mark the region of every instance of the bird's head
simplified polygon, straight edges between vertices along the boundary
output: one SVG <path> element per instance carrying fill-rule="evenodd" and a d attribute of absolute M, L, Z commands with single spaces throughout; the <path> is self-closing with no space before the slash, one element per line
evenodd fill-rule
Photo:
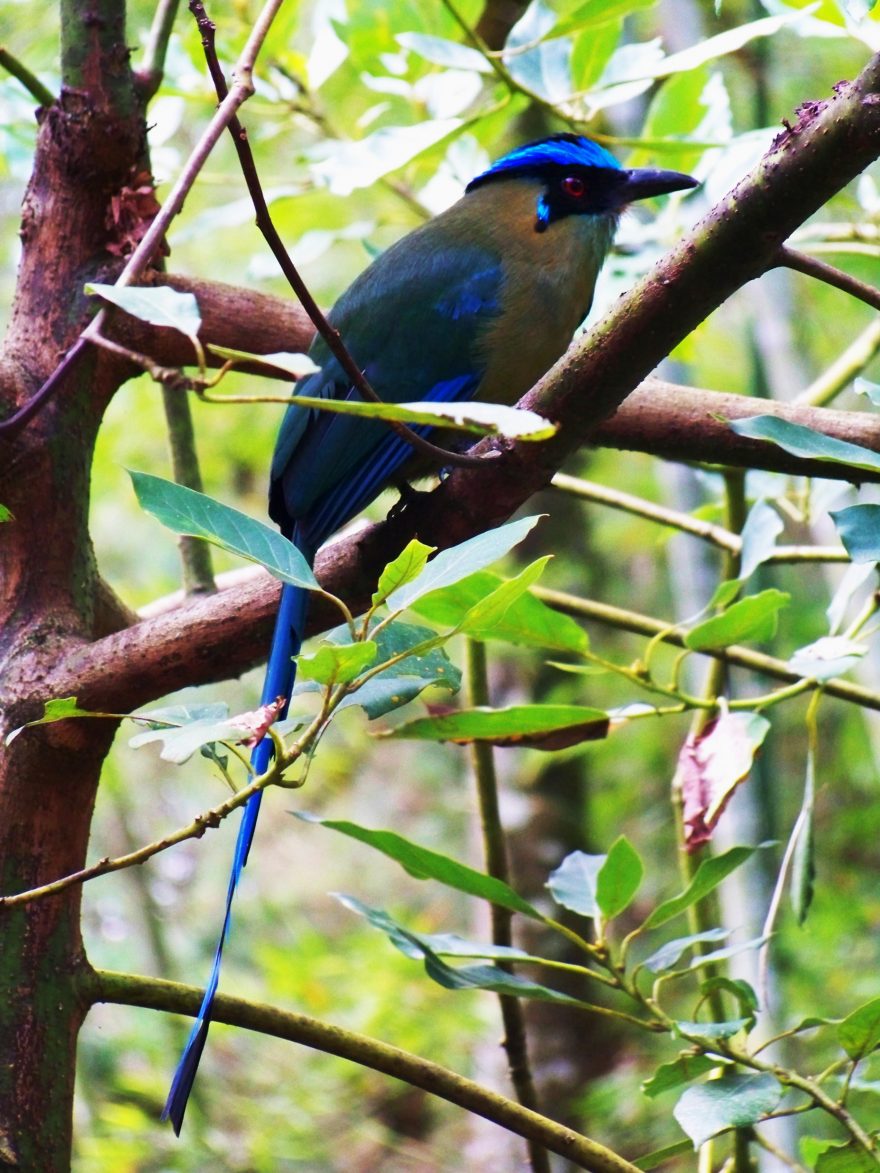
<path fill-rule="evenodd" d="M 597 144 L 581 136 L 563 133 L 522 146 L 506 154 L 468 184 L 466 191 L 511 179 L 538 180 L 540 187 L 536 202 L 534 230 L 543 233 L 553 222 L 572 215 L 618 215 L 631 201 L 695 187 L 698 181 L 679 172 L 647 169 L 624 169 L 610 153 Z"/>

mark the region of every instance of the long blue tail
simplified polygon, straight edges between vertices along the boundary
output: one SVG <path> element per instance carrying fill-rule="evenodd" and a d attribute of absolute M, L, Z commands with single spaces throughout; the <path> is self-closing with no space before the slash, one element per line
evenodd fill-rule
<path fill-rule="evenodd" d="M 224 920 L 209 979 L 200 1009 L 177 1067 L 162 1115 L 163 1120 L 170 1120 L 176 1134 L 180 1132 L 188 1100 L 208 1034 L 219 978 L 223 949 L 230 928 L 232 904 L 242 870 L 246 863 L 254 834 L 263 792 L 256 792 L 246 803 L 239 828 L 227 892 Z M 286 713 L 296 674 L 296 666 L 292 659 L 299 651 L 309 605 L 309 591 L 285 584 L 275 625 L 260 704 L 269 704 L 281 695 L 287 699 L 282 716 Z M 262 774 L 268 766 L 272 753 L 272 740 L 266 736 L 253 751 L 251 757 L 252 777 Z"/>

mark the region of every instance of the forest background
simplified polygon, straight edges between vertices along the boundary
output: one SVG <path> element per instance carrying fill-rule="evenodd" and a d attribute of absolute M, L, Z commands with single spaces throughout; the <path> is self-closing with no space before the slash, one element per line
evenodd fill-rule
<path fill-rule="evenodd" d="M 523 999 L 538 1106 L 627 1159 L 667 1168 L 720 1167 L 876 1168 L 880 1033 L 877 767 L 876 516 L 839 511 L 869 506 L 877 476 L 875 403 L 880 401 L 876 296 L 880 194 L 868 165 L 880 150 L 877 122 L 858 132 L 859 164 L 838 143 L 813 214 L 788 244 L 851 275 L 836 285 L 782 263 L 735 291 L 763 244 L 741 227 L 742 279 L 721 307 L 682 332 L 655 385 L 564 463 L 568 478 L 530 500 L 525 513 L 547 515 L 496 571 L 511 579 L 551 552 L 539 587 L 560 618 L 543 627 L 521 594 L 505 628 L 452 638 L 446 650 L 466 677 L 462 699 L 435 687 L 427 713 L 488 691 L 492 706 L 555 705 L 530 746 L 493 752 L 514 889 L 547 917 L 564 906 L 568 932 L 618 947 L 637 928 L 634 958 L 654 961 L 679 1034 L 637 1028 L 651 1007 L 585 980 L 566 934 L 523 916 L 516 944 L 554 964 L 516 970 L 542 985 Z M 255 94 L 241 110 L 274 223 L 319 304 L 328 305 L 378 251 L 459 196 L 465 181 L 513 144 L 571 127 L 601 138 L 625 164 L 690 171 L 703 186 L 627 214 L 589 317 L 593 324 L 736 185 L 780 136 L 795 155 L 839 83 L 877 65 L 880 23 L 866 2 L 535 1 L 512 14 L 509 5 L 335 2 L 283 5 L 259 53 Z M 443 987 L 367 905 L 460 966 L 442 932 L 486 942 L 499 927 L 462 884 L 418 881 L 368 843 L 290 818 L 291 809 L 398 834 L 479 870 L 484 867 L 472 754 L 428 729 L 425 740 L 380 740 L 355 705 L 328 726 L 303 789 L 269 794 L 225 958 L 222 991 L 281 1006 L 384 1040 L 508 1093 L 497 995 Z M 93 1004 L 79 1033 L 72 1161 L 77 1170 L 273 1170 L 518 1168 L 524 1142 L 438 1098 L 340 1058 L 216 1024 L 181 1141 L 157 1121 L 188 1020 L 116 1003 L 161 1004 L 162 990 L 107 981 L 88 987 Z M 63 512 L 66 460 L 91 469 L 69 482 L 88 511 L 88 532 L 107 597 L 94 613 L 159 620 L 182 583 L 179 543 L 138 505 L 127 469 L 173 478 L 168 417 L 185 395 L 125 370 L 107 396 L 94 448 L 60 416 L 44 450 L 56 471 L 41 491 L 42 465 L 0 455 L 0 538 L 8 602 L 22 576 L 22 528 L 38 569 L 47 520 L 20 506 L 42 492 L 46 509 Z M 82 935 L 91 967 L 199 984 L 206 978 L 219 922 L 234 829 L 227 823 L 82 888 Z M 87 858 L 118 858 L 167 836 L 228 796 L 216 764 L 201 754 L 174 765 L 124 721 L 103 766 Z M 61 92 L 59 12 L 3 0 L 0 90 L 0 305 L 15 302 L 21 208 L 36 150 L 35 92 Z M 231 139 L 221 137 L 168 233 L 168 273 L 291 297 L 258 230 Z M 132 66 L 157 85 L 148 107 L 150 165 L 161 205 L 218 103 L 195 20 L 183 9 L 157 40 L 156 4 L 136 2 L 125 16 Z M 225 590 L 241 591 L 243 623 L 227 647 L 197 609 L 162 691 L 145 682 L 142 708 L 223 704 L 232 715 L 256 707 L 266 637 L 272 592 L 228 550 L 212 550 L 213 569 Z M 266 475 L 281 408 L 271 402 L 221 405 L 190 399 L 203 490 L 258 520 L 265 516 Z M 15 813 L 30 768 L 32 788 L 64 786 L 66 754 L 101 758 L 85 720 L 23 730 L 8 747 L 6 853 L 37 886 L 61 876 Z M 59 304 L 86 319 L 85 281 L 110 282 L 154 209 L 147 173 L 131 171 L 110 214 L 117 245 L 73 267 Z M 865 446 L 866 455 L 786 432 L 777 446 L 741 439 L 716 391 L 780 402 L 785 423 L 802 421 Z M 19 621 L 6 626 L 4 735 L 41 715 L 42 702 L 75 694 L 42 665 L 19 691 Z M 770 1070 L 726 1067 L 727 1097 L 707 1132 L 705 1089 L 724 1066 L 728 1035 L 696 1027 L 732 1023 L 756 1045 L 785 1031 Z M 730 862 L 731 875 L 658 935 L 644 925 L 711 855 Z M 0 1134 L 0 1160 L 64 1167 L 66 1102 L 27 1162 L 8 1114 Z M 228 72 L 254 28 L 257 4 L 212 5 L 219 59 Z M 284 383 L 232 371 L 217 393 L 283 395 Z M 692 823 L 719 821 L 711 846 L 683 852 L 682 800 Z M 65 79 L 72 94 L 71 37 L 89 7 L 67 0 Z M 583 896 L 609 850 L 617 895 Z M 33 590 L 32 632 L 51 633 L 58 614 Z M 451 624 L 465 612 L 453 596 L 415 620 Z M 383 729 L 426 713 L 420 700 L 376 719 Z M 655 960 L 661 941 L 699 935 L 676 956 Z M 46 777 L 24 746 L 47 746 L 54 773 Z M 615 716 L 607 738 L 601 717 L 571 719 L 574 704 Z M 50 346 L 33 366 L 31 391 L 51 373 Z M 41 1079 L 73 1052 L 45 1047 Z M 41 899 L 76 913 L 77 888 Z M 817 1081 L 827 1105 L 779 1073 Z M 76 1037 L 77 1013 L 64 1014 L 57 1037 Z M 0 910 L 21 925 L 37 901 Z M 17 962 L 8 950 L 0 971 L 11 991 Z M 599 1007 L 592 1012 L 547 994 L 548 988 Z M 743 1078 L 764 1080 L 743 1108 Z M 122 5 L 104 3 L 99 19 L 120 20 Z M 13 404 L 8 350 L 2 404 Z M 668 1091 L 649 1081 L 672 1063 Z M 394 498 L 387 494 L 369 512 L 381 520 Z M 90 539 L 73 529 L 85 565 Z M 688 656 L 671 642 L 690 630 Z M 64 802 L 51 808 L 63 837 Z"/>

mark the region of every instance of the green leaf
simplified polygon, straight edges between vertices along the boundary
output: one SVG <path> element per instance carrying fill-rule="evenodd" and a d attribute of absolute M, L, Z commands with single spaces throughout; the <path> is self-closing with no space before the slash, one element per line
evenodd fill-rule
<path fill-rule="evenodd" d="M 844 1018 L 837 1030 L 838 1040 L 843 1048 L 852 1059 L 857 1060 L 875 1050 L 880 1044 L 880 998 L 876 998 L 859 1007 Z"/>
<path fill-rule="evenodd" d="M 377 403 L 358 399 L 336 399 L 324 397 L 313 397 L 296 394 L 293 399 L 294 405 L 307 409 L 366 418 L 396 421 L 412 425 L 442 426 L 446 430 L 459 431 L 479 435 L 498 435 L 528 441 L 546 440 L 555 434 L 557 426 L 533 412 L 504 405 L 476 401 L 448 402 L 421 401 L 404 403 L 390 402 Z"/>
<path fill-rule="evenodd" d="M 640 1158 L 635 1159 L 632 1163 L 636 1168 L 646 1173 L 665 1164 L 672 1158 L 689 1151 L 691 1146 L 689 1141 L 682 1140 L 653 1151 Z"/>
<path fill-rule="evenodd" d="M 140 506 L 173 532 L 200 537 L 238 556 L 262 565 L 275 577 L 284 582 L 307 589 L 320 589 L 308 562 L 294 544 L 270 527 L 203 494 L 153 475 L 131 471 L 130 475 Z"/>
<path fill-rule="evenodd" d="M 606 855 L 590 855 L 580 851 L 574 851 L 567 856 L 551 874 L 546 885 L 559 905 L 587 917 L 598 917 L 601 913 L 597 898 L 597 881 L 600 870 L 607 859 Z"/>
<path fill-rule="evenodd" d="M 8 522 L 14 520 L 13 515 L 9 509 L 0 503 L 0 523 Z"/>
<path fill-rule="evenodd" d="M 586 0 L 583 4 L 579 5 L 574 11 L 562 17 L 550 32 L 549 36 L 558 37 L 592 26 L 602 24 L 654 6 L 659 0 Z"/>
<path fill-rule="evenodd" d="M 314 655 L 298 657 L 298 671 L 305 679 L 312 680 L 322 685 L 351 682 L 376 660 L 379 646 L 372 640 L 367 640 L 345 645 L 336 644 L 323 639 Z"/>
<path fill-rule="evenodd" d="M 771 639 L 776 633 L 779 610 L 790 602 L 791 595 L 772 588 L 734 602 L 727 610 L 696 625 L 685 637 L 685 645 L 692 650 L 703 650 L 727 647 L 746 640 L 765 641 Z"/>
<path fill-rule="evenodd" d="M 716 588 L 708 606 L 712 608 L 724 608 L 729 606 L 738 595 L 742 587 L 742 583 L 740 579 L 731 579 L 720 582 Z"/>
<path fill-rule="evenodd" d="M 751 438 L 769 441 L 786 451 L 799 457 L 840 463 L 876 472 L 880 470 L 880 455 L 864 447 L 834 438 L 810 428 L 769 415 L 731 421 L 730 426 L 738 434 Z"/>
<path fill-rule="evenodd" d="M 489 74 L 493 72 L 491 65 L 479 51 L 459 43 L 435 36 L 418 33 L 402 33 L 395 38 L 402 46 L 415 52 L 427 61 L 444 67 Z"/>
<path fill-rule="evenodd" d="M 671 940 L 662 946 L 647 958 L 642 964 L 653 973 L 660 973 L 675 966 L 684 952 L 693 945 L 702 942 L 720 940 L 729 936 L 730 930 L 722 928 L 714 928 L 684 937 Z"/>
<path fill-rule="evenodd" d="M 815 754 L 811 745 L 807 753 L 804 793 L 800 811 L 792 834 L 797 835 L 792 858 L 791 887 L 791 902 L 799 925 L 805 922 L 813 897 L 815 872 L 814 851 Z"/>
<path fill-rule="evenodd" d="M 460 128 L 462 124 L 461 118 L 427 119 L 411 126 L 385 126 L 358 140 L 345 139 L 339 140 L 325 139 L 311 151 L 315 160 L 311 169 L 317 181 L 325 183 L 332 195 L 347 197 L 357 190 L 370 186 L 378 180 L 401 167 Z"/>
<path fill-rule="evenodd" d="M 701 983 L 700 990 L 702 995 L 707 995 L 716 990 L 725 991 L 733 996 L 739 1004 L 741 1011 L 753 1017 L 759 1008 L 758 998 L 754 989 L 747 981 L 740 979 L 733 979 L 722 976 L 714 976 Z"/>
<path fill-rule="evenodd" d="M 674 1116 L 697 1149 L 712 1137 L 731 1128 L 746 1127 L 764 1118 L 776 1108 L 783 1094 L 783 1087 L 771 1073 L 747 1074 L 724 1073 L 723 1077 L 686 1090 L 673 1110 Z"/>
<path fill-rule="evenodd" d="M 691 961 L 688 968 L 694 970 L 725 960 L 742 952 L 761 948 L 766 942 L 768 938 L 763 936 L 728 946 L 694 957 Z"/>
<path fill-rule="evenodd" d="M 854 1141 L 841 1145 L 831 1145 L 819 1154 L 814 1166 L 815 1173 L 876 1173 L 877 1165 L 877 1159 L 865 1150 L 861 1145 Z"/>
<path fill-rule="evenodd" d="M 336 711 L 353 706 L 361 706 L 371 720 L 407 703 L 431 685 L 436 685 L 455 693 L 460 688 L 461 672 L 450 660 L 442 648 L 434 647 L 424 651 L 408 655 L 361 685 L 341 701 Z M 429 642 L 436 633 L 425 627 L 394 621 L 376 630 L 373 642 L 378 646 L 377 661 L 383 663 Z M 352 636 L 346 624 L 325 634 L 325 641 L 343 646 L 352 646 Z M 298 680 L 293 694 L 319 691 L 320 686 L 310 681 Z"/>
<path fill-rule="evenodd" d="M 100 717 L 106 715 L 81 709 L 78 704 L 77 697 L 53 699 L 45 702 L 43 716 L 14 729 L 7 736 L 4 743 L 7 747 L 26 729 L 34 726 L 51 723 L 70 718 Z M 114 716 L 109 713 L 105 716 Z"/>
<path fill-rule="evenodd" d="M 205 349 L 209 352 L 227 361 L 238 363 L 257 363 L 270 366 L 287 373 L 295 380 L 310 374 L 317 373 L 320 369 L 307 354 L 300 352 L 276 352 L 260 354 L 248 352 L 215 344 L 208 344 Z"/>
<path fill-rule="evenodd" d="M 374 608 L 378 606 L 394 591 L 414 580 L 424 569 L 430 556 L 436 548 L 425 544 L 416 539 L 412 539 L 396 558 L 384 567 L 371 601 Z"/>
<path fill-rule="evenodd" d="M 158 728 L 138 733 L 129 740 L 129 745 L 135 749 L 157 741 L 162 742 L 161 759 L 176 764 L 183 764 L 201 747 L 219 742 L 235 743 L 251 737 L 251 731 L 245 727 L 238 727 L 228 721 L 202 719 L 177 727 Z"/>
<path fill-rule="evenodd" d="M 435 741 L 450 741 L 456 744 L 487 743 L 504 747 L 530 748 L 548 751 L 560 750 L 585 741 L 605 738 L 609 727 L 609 716 L 603 711 L 583 706 L 569 705 L 535 704 L 496 709 L 484 707 L 456 711 L 445 715 L 419 718 L 385 732 L 381 736 L 398 739 L 415 739 Z"/>
<path fill-rule="evenodd" d="M 641 1090 L 647 1097 L 652 1098 L 691 1082 L 719 1066 L 724 1061 L 698 1053 L 682 1052 L 677 1059 L 661 1065 L 651 1077 L 642 1083 Z"/>
<path fill-rule="evenodd" d="M 742 530 L 742 543 L 739 578 L 742 582 L 749 578 L 754 571 L 772 555 L 776 545 L 776 540 L 784 529 L 784 524 L 778 513 L 764 498 L 757 499 L 749 512 Z"/>
<path fill-rule="evenodd" d="M 862 504 L 848 507 L 838 511 L 832 511 L 830 515 L 840 535 L 842 543 L 855 563 L 872 563 L 880 561 L 880 505 Z"/>
<path fill-rule="evenodd" d="M 625 910 L 633 900 L 640 886 L 644 873 L 644 866 L 638 853 L 626 837 L 621 835 L 612 845 L 598 874 L 596 885 L 596 901 L 605 919 L 610 920 Z"/>
<path fill-rule="evenodd" d="M 430 978 L 445 988 L 453 990 L 480 989 L 507 995 L 576 1006 L 585 1004 L 571 996 L 492 966 L 469 966 L 456 969 L 447 965 L 433 952 L 425 949 L 424 963 L 425 971 Z"/>
<path fill-rule="evenodd" d="M 450 887 L 536 919 L 543 920 L 542 915 L 504 882 L 468 867 L 444 855 L 413 843 L 394 832 L 369 829 L 348 821 L 330 820 L 304 812 L 295 812 L 296 818 L 332 829 L 364 843 L 401 864 L 410 875 L 417 879 L 433 879 Z"/>
<path fill-rule="evenodd" d="M 780 16 L 765 17 L 748 23 L 742 24 L 711 37 L 701 39 L 688 48 L 665 58 L 652 76 L 663 77 L 675 73 L 691 70 L 725 55 L 735 52 L 754 39 L 772 35 L 799 16 L 795 13 L 787 13 Z"/>
<path fill-rule="evenodd" d="M 467 941 L 456 934 L 422 934 L 407 929 L 386 911 L 368 905 L 351 895 L 336 892 L 330 894 L 347 908 L 366 919 L 372 926 L 383 932 L 400 952 L 413 959 L 423 959 L 427 949 L 439 955 L 467 958 L 490 958 L 507 961 L 529 961 L 536 960 L 530 954 L 512 947 Z"/>
<path fill-rule="evenodd" d="M 386 600 L 391 610 L 403 610 L 431 592 L 458 582 L 501 558 L 526 537 L 540 519 L 536 516 L 516 520 L 480 534 L 436 555 L 416 578 L 397 589 Z"/>
<path fill-rule="evenodd" d="M 810 644 L 797 650 L 788 661 L 790 668 L 803 678 L 824 681 L 845 673 L 857 664 L 865 655 L 868 649 L 866 645 L 855 642 L 843 636 L 824 636 Z"/>
<path fill-rule="evenodd" d="M 196 297 L 191 293 L 178 292 L 166 286 L 148 287 L 119 286 L 99 283 L 90 283 L 85 285 L 85 293 L 95 295 L 119 307 L 132 316 L 153 325 L 174 329 L 192 338 L 196 337 L 201 327 L 201 318 Z"/>
<path fill-rule="evenodd" d="M 746 846 L 736 846 L 721 854 L 702 861 L 693 879 L 684 892 L 658 906 L 645 921 L 643 927 L 647 929 L 657 927 L 678 916 L 711 892 L 730 874 L 750 858 L 758 848 Z"/>
<path fill-rule="evenodd" d="M 750 1029 L 755 1019 L 751 1016 L 720 1022 L 677 1021 L 674 1025 L 675 1033 L 690 1039 L 697 1039 L 710 1046 L 718 1040 L 730 1038 L 744 1029 Z"/>
<path fill-rule="evenodd" d="M 469 629 L 470 638 L 502 640 L 509 643 L 565 652 L 581 653 L 589 647 L 587 635 L 573 619 L 550 608 L 529 592 L 516 598 L 490 629 L 473 626 Z M 462 579 L 458 582 L 428 594 L 413 605 L 415 611 L 436 624 L 449 627 L 457 627 L 469 610 L 507 581 L 493 572 L 483 570 Z"/>
<path fill-rule="evenodd" d="M 526 593 L 529 589 L 542 575 L 552 556 L 544 556 L 529 565 L 515 577 L 502 583 L 494 590 L 473 605 L 462 618 L 458 628 L 461 633 L 469 634 L 490 632 L 495 625 L 501 621 L 514 602 Z"/>

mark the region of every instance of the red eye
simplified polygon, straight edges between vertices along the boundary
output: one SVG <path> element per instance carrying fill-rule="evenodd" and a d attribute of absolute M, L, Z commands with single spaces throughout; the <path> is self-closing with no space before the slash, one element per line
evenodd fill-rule
<path fill-rule="evenodd" d="M 574 199 L 580 199 L 586 194 L 586 184 L 580 177 L 574 176 L 568 176 L 562 180 L 560 186 L 563 193 L 567 196 Z"/>

